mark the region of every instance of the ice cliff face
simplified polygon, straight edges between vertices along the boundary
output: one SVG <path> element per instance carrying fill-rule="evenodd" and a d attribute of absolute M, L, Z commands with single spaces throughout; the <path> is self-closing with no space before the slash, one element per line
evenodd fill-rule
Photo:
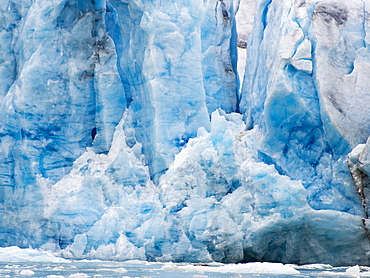
<path fill-rule="evenodd" d="M 368 11 L 370 3 L 358 1 L 228 0 L 183 1 L 109 0 L 105 1 L 29 0 L 6 1 L 0 4 L 0 74 L 1 78 L 0 157 L 0 246 L 36 247 L 58 252 L 65 257 L 125 260 L 129 259 L 204 262 L 278 261 L 288 263 L 329 263 L 334 265 L 369 264 L 369 234 L 367 229 L 369 174 L 368 144 L 370 111 L 368 107 L 369 95 Z M 238 57 L 237 45 L 247 58 L 244 78 L 240 80 L 237 69 L 244 63 Z"/>

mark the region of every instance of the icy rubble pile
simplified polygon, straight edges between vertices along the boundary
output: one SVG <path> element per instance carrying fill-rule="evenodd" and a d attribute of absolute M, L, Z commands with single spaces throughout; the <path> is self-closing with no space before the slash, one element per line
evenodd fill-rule
<path fill-rule="evenodd" d="M 304 1 L 282 0 L 206 0 L 166 1 L 126 0 L 95 1 L 39 0 L 8 0 L 0 4 L 0 74 L 1 78 L 0 157 L 0 245 L 39 248 L 52 251 L 68 258 L 202 262 L 219 261 L 223 262 L 268 261 L 303 264 L 324 263 L 335 265 L 369 265 L 368 203 L 369 143 L 365 145 L 369 132 L 369 90 L 368 15 L 370 4 L 365 1 L 314 0 Z M 244 79 L 240 80 L 237 70 L 243 64 L 237 57 L 245 48 L 247 59 Z M 253 30 L 250 18 L 254 14 Z"/>

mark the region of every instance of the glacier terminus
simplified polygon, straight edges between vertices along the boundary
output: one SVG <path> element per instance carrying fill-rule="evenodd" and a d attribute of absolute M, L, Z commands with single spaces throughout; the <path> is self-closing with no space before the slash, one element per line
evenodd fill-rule
<path fill-rule="evenodd" d="M 0 8 L 0 247 L 16 246 L 50 251 L 66 259 L 97 259 L 122 261 L 135 259 L 158 262 L 273 262 L 297 264 L 323 263 L 335 266 L 370 265 L 370 16 L 370 0 L 30 0 L 1 0 Z"/>

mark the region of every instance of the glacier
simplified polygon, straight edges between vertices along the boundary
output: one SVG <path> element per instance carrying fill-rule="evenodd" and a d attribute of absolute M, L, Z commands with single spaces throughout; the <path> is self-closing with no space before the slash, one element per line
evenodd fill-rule
<path fill-rule="evenodd" d="M 369 56 L 370 4 L 369 0 L 353 0 L 345 2 L 338 0 L 151 0 L 4 0 L 0 5 L 0 114 L 0 247 L 16 246 L 50 251 L 66 259 L 97 259 L 123 261 L 135 259 L 163 262 L 214 262 L 232 263 L 257 261 L 302 264 L 320 263 L 334 265 L 370 265 L 369 201 L 370 147 L 370 99 Z"/>

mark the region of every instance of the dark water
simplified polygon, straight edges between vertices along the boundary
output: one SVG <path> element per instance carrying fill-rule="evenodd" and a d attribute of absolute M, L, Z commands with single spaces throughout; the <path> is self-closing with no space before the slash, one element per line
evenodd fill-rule
<path fill-rule="evenodd" d="M 260 278 L 273 277 L 279 278 L 286 277 L 342 277 L 370 277 L 370 269 L 365 267 L 355 268 L 350 269 L 345 267 L 341 268 L 333 268 L 329 266 L 321 265 L 297 267 L 298 266 L 282 266 L 287 268 L 286 271 L 281 269 L 282 265 L 268 264 L 258 269 L 248 267 L 254 264 L 238 265 L 213 265 L 205 266 L 178 264 L 167 264 L 140 262 L 136 261 L 132 262 L 124 262 L 80 261 L 66 263 L 33 263 L 29 262 L 17 263 L 4 262 L 0 263 L 0 277 L 26 277 L 69 278 L 118 277 L 122 278 L 133 277 L 147 278 L 162 277 L 180 278 L 197 277 L 256 277 Z"/>

